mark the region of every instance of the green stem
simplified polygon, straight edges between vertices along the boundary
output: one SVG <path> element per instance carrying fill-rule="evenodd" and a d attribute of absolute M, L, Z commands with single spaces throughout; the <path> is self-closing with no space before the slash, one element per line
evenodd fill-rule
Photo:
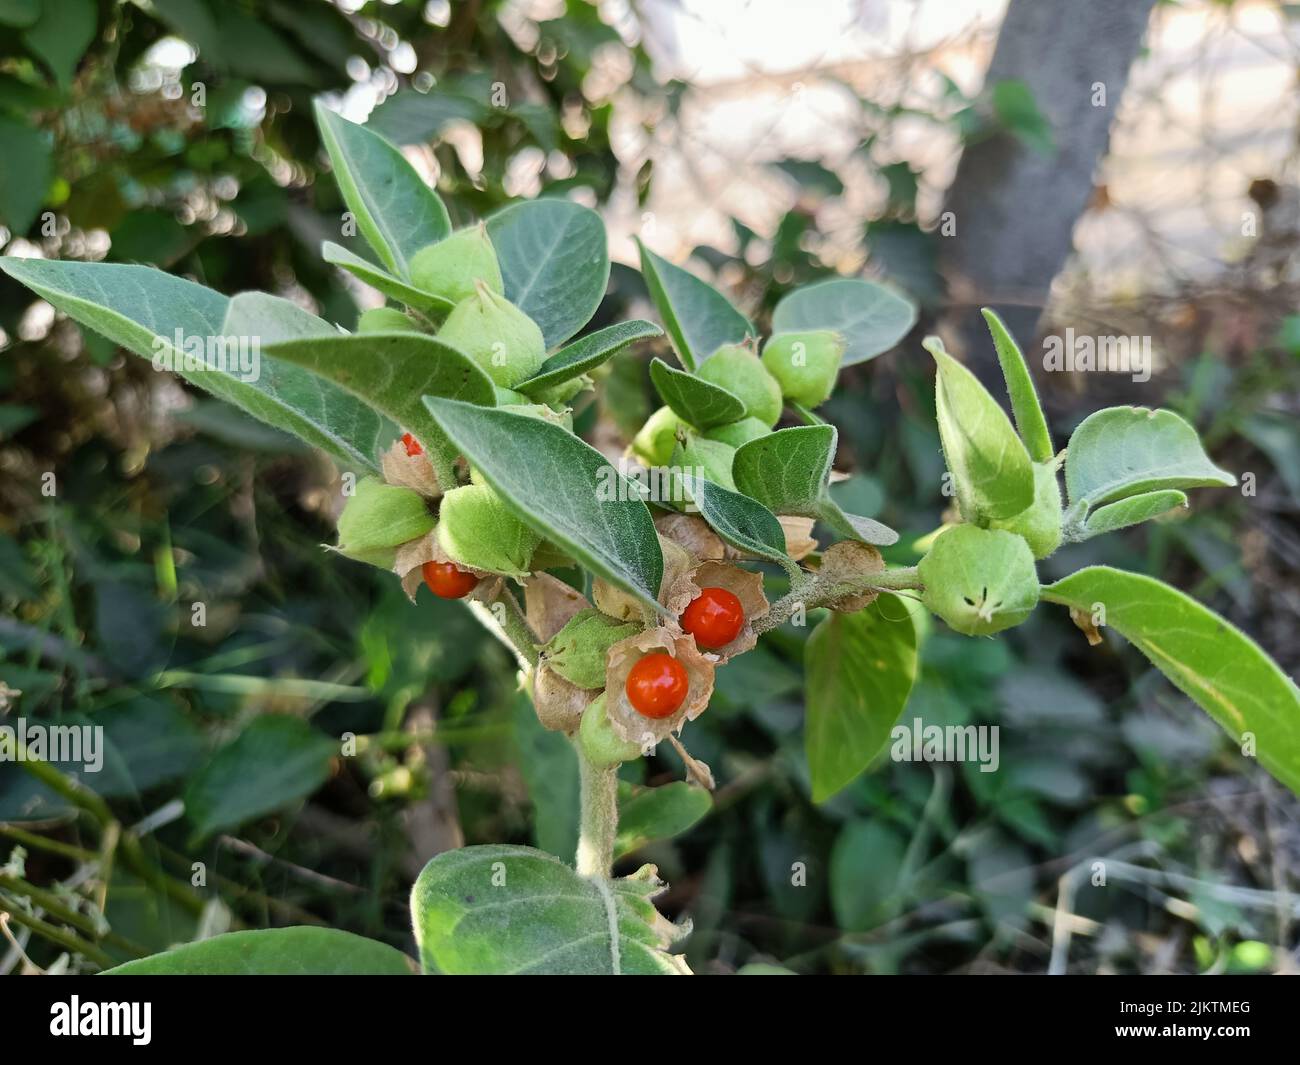
<path fill-rule="evenodd" d="M 112 959 L 101 949 L 88 941 L 84 940 L 73 931 L 62 929 L 29 914 L 15 903 L 8 902 L 4 897 L 0 895 L 0 911 L 8 914 L 10 918 L 43 938 L 60 946 L 71 953 L 80 954 L 90 960 L 103 969 L 111 967 L 113 963 Z"/>
<path fill-rule="evenodd" d="M 576 870 L 581 876 L 608 878 L 611 871 L 618 818 L 617 799 L 617 767 L 597 767 L 586 757 L 579 744 L 575 742 L 580 768 L 581 793 L 580 798 L 580 830 L 576 858 Z"/>

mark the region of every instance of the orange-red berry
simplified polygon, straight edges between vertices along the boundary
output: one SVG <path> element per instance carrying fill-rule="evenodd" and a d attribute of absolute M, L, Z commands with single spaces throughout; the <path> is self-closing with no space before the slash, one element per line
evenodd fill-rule
<path fill-rule="evenodd" d="M 682 630 L 693 635 L 699 648 L 716 649 L 727 645 L 739 635 L 745 620 L 743 607 L 737 596 L 725 589 L 718 587 L 706 587 L 687 607 L 680 617 Z"/>
<path fill-rule="evenodd" d="M 419 442 L 415 439 L 411 433 L 405 431 L 401 438 L 403 444 L 407 455 L 411 457 L 417 456 L 423 453 L 423 449 Z"/>
<path fill-rule="evenodd" d="M 477 585 L 479 578 L 449 562 L 430 561 L 423 564 L 422 573 L 425 583 L 434 595 L 446 599 L 458 599 L 467 596 Z"/>
<path fill-rule="evenodd" d="M 685 668 L 672 656 L 663 652 L 656 652 L 643 657 L 634 664 L 629 673 L 625 685 L 626 694 L 635 711 L 645 717 L 656 719 L 669 717 L 680 708 L 688 693 L 689 683 Z"/>

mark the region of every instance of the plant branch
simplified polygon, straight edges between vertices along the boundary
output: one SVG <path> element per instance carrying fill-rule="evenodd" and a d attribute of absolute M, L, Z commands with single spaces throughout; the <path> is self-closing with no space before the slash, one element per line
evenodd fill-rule
<path fill-rule="evenodd" d="M 574 746 L 579 759 L 581 788 L 580 807 L 580 831 L 575 863 L 577 873 L 582 876 L 608 878 L 612 867 L 618 816 L 617 801 L 617 766 L 601 767 L 594 765 L 586 756 L 575 737 Z"/>

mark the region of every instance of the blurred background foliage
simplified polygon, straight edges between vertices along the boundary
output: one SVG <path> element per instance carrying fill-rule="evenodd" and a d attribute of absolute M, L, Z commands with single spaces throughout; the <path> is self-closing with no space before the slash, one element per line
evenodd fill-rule
<path fill-rule="evenodd" d="M 461 842 L 528 841 L 569 858 L 576 833 L 576 770 L 567 743 L 537 726 L 505 655 L 459 607 L 421 595 L 415 608 L 383 574 L 329 555 L 339 473 L 322 457 L 122 354 L 4 279 L 0 298 L 0 720 L 103 724 L 110 754 L 101 774 L 0 763 L 0 970 L 89 968 L 233 927 L 325 922 L 409 947 L 405 893 L 425 859 Z M 774 302 L 793 285 L 863 267 L 907 289 L 926 309 L 917 333 L 895 351 L 846 375 L 825 415 L 841 427 L 844 506 L 922 536 L 945 510 L 930 368 L 915 344 L 951 303 L 937 270 L 936 175 L 899 148 L 910 125 L 961 145 L 998 135 L 1050 152 L 1054 131 L 1018 86 L 965 91 L 920 51 L 906 58 L 930 72 L 923 101 L 890 81 L 824 72 L 859 108 L 848 153 L 758 154 L 751 179 L 777 183 L 781 208 L 760 221 L 709 200 L 727 224 L 698 239 L 664 212 L 695 209 L 675 179 L 688 165 L 689 109 L 709 94 L 647 48 L 667 4 L 217 0 L 0 0 L 0 245 L 10 254 L 152 263 L 230 293 L 255 288 L 289 296 L 348 327 L 376 297 L 319 260 L 319 241 L 338 238 L 341 207 L 308 107 L 318 93 L 403 145 L 464 223 L 519 195 L 572 196 L 606 212 L 618 261 L 596 326 L 646 305 L 626 237 L 655 229 L 765 326 Z M 697 972 L 775 961 L 799 972 L 1295 971 L 1300 842 L 1297 804 L 1128 649 L 1088 647 L 1063 614 L 1046 609 L 1001 640 L 968 640 L 931 626 L 907 722 L 1001 725 L 1000 769 L 883 762 L 825 805 L 811 804 L 802 750 L 802 643 L 809 630 L 786 626 L 721 672 L 713 705 L 685 738 L 720 779 L 711 809 L 673 788 L 650 800 L 641 786 L 683 779 L 672 751 L 625 767 L 624 864 L 654 861 L 672 886 L 662 908 L 695 922 L 687 953 Z M 1171 406 L 1196 423 L 1220 465 L 1253 475 L 1254 496 L 1203 492 L 1190 516 L 1064 550 L 1046 565 L 1045 579 L 1099 561 L 1160 575 L 1208 602 L 1258 638 L 1289 672 L 1297 666 L 1300 318 L 1289 315 L 1289 245 L 1188 288 L 1095 294 L 1079 259 L 1048 317 L 1155 337 L 1170 358 L 1139 399 L 1115 382 L 1047 382 L 1045 398 L 1060 436 L 1106 401 Z M 578 426 L 612 448 L 651 411 L 643 354 L 616 362 Z M 652 800 L 672 810 L 683 831 L 670 840 L 645 840 L 636 814 Z M 1285 156 L 1251 193 L 1285 204 L 1294 175 Z M 906 535 L 895 560 L 916 559 Z"/>

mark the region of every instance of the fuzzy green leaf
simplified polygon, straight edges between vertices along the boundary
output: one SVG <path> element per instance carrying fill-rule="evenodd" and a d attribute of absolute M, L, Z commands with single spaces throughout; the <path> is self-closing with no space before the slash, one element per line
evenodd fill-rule
<path fill-rule="evenodd" d="M 385 295 L 401 302 L 414 309 L 440 317 L 452 310 L 453 304 L 444 298 L 424 292 L 408 282 L 396 277 L 384 269 L 354 254 L 340 245 L 327 241 L 322 244 L 321 253 L 324 260 L 345 270 Z"/>
<path fill-rule="evenodd" d="M 419 875 L 411 894 L 411 912 L 422 964 L 426 972 L 454 975 L 557 974 L 588 975 L 674 975 L 689 973 L 682 958 L 666 953 L 680 931 L 657 912 L 651 899 L 664 888 L 645 871 L 632 877 L 606 881 L 582 877 L 558 858 L 530 848 L 489 844 L 448 851 L 433 858 Z"/>
<path fill-rule="evenodd" d="M 739 420 L 745 415 L 745 406 L 742 400 L 729 390 L 677 369 L 657 358 L 650 364 L 650 377 L 656 389 L 666 405 L 684 421 L 702 431 Z"/>
<path fill-rule="evenodd" d="M 1048 426 L 1037 393 L 1022 352 L 998 315 L 990 309 L 984 308 L 982 313 L 989 328 L 1007 387 L 1015 422 L 1021 438 L 1032 460 L 1042 463 L 1050 461 L 1055 454 Z"/>
<path fill-rule="evenodd" d="M 533 377 L 516 386 L 516 390 L 530 395 L 553 387 L 589 371 L 609 360 L 634 342 L 663 334 L 662 330 L 652 323 L 640 319 L 615 324 L 599 330 L 569 344 L 548 358 Z"/>
<path fill-rule="evenodd" d="M 1010 518 L 1030 506 L 1034 497 L 1034 480 L 1030 456 L 1004 411 L 974 375 L 945 351 L 939 338 L 929 336 L 923 344 L 936 360 L 936 412 L 944 454 L 953 480 L 962 517 L 976 525 L 987 525 L 990 520 Z"/>
<path fill-rule="evenodd" d="M 558 425 L 524 415 L 426 396 L 423 400 L 439 426 L 522 521 L 597 575 L 606 578 L 655 609 L 664 564 L 651 516 L 638 487 L 627 481 L 599 452 Z"/>
<path fill-rule="evenodd" d="M 193 975 L 222 976 L 262 975 L 306 976 L 333 975 L 358 976 L 383 975 L 413 975 L 415 962 L 393 946 L 337 929 L 303 926 L 230 932 L 187 944 L 106 970 L 103 975 Z"/>
<path fill-rule="evenodd" d="M 445 238 L 451 231 L 450 219 L 442 202 L 395 146 L 374 132 L 349 121 L 317 102 L 315 109 L 316 120 L 344 200 L 355 217 L 357 227 L 387 268 L 401 277 L 409 277 L 409 259 L 422 248 Z"/>
<path fill-rule="evenodd" d="M 806 696 L 805 745 L 812 780 L 813 800 L 821 803 L 848 784 L 862 772 L 889 740 L 891 729 L 906 705 L 917 672 L 917 636 L 907 606 L 893 595 L 882 594 L 865 609 L 851 614 L 833 613 L 814 628 L 805 647 Z"/>
<path fill-rule="evenodd" d="M 1134 525 L 1162 515 L 1174 509 L 1188 506 L 1187 496 L 1179 490 L 1162 490 L 1128 497 L 1098 508 L 1089 513 L 1080 532 L 1065 530 L 1070 539 L 1081 540 Z"/>
<path fill-rule="evenodd" d="M 773 333 L 830 330 L 841 334 L 846 344 L 842 365 L 851 365 L 872 359 L 896 345 L 910 331 L 916 320 L 916 308 L 910 301 L 880 285 L 860 279 L 840 278 L 818 282 L 792 291 L 777 304 L 773 314 Z"/>
<path fill-rule="evenodd" d="M 1042 589 L 1043 600 L 1066 605 L 1088 616 L 1097 616 L 1136 646 L 1176 686 L 1200 706 L 1240 744 L 1247 732 L 1253 737 L 1255 753 L 1266 768 L 1294 792 L 1300 793 L 1300 689 L 1251 638 L 1204 606 L 1175 589 L 1153 578 L 1102 566 L 1093 565 Z"/>
<path fill-rule="evenodd" d="M 620 785 L 619 818 L 615 852 L 616 860 L 639 849 L 652 841 L 671 838 L 687 831 L 706 816 L 713 808 L 713 796 L 703 788 L 680 780 L 660 786 L 634 789 L 629 785 Z"/>
<path fill-rule="evenodd" d="M 686 492 L 707 524 L 726 542 L 739 549 L 759 557 L 779 562 L 786 559 L 784 532 L 775 515 L 755 499 L 723 487 L 711 481 L 688 474 L 680 474 Z"/>
<path fill-rule="evenodd" d="M 487 229 L 501 267 L 506 298 L 530 317 L 542 331 L 548 351 L 572 337 L 590 321 L 604 296 L 609 277 L 607 239 L 603 221 L 595 211 L 564 199 L 543 199 L 516 203 L 487 218 Z"/>
<path fill-rule="evenodd" d="M 152 359 L 157 348 L 173 351 L 172 341 L 178 329 L 185 343 L 225 335 L 226 314 L 234 301 L 205 287 L 145 266 L 0 258 L 1 268 L 77 321 L 145 359 Z M 210 351 L 204 355 L 209 369 L 179 371 L 186 379 L 262 421 L 292 433 L 333 455 L 346 465 L 377 471 L 376 455 L 395 437 L 396 429 L 390 421 L 329 382 L 299 368 L 262 359 L 256 380 L 243 381 L 240 374 L 214 367 Z"/>
<path fill-rule="evenodd" d="M 715 289 L 686 270 L 671 263 L 652 252 L 638 240 L 642 270 L 651 298 L 654 302 L 682 365 L 692 372 L 722 345 L 740 342 L 756 333 L 750 321 Z"/>

